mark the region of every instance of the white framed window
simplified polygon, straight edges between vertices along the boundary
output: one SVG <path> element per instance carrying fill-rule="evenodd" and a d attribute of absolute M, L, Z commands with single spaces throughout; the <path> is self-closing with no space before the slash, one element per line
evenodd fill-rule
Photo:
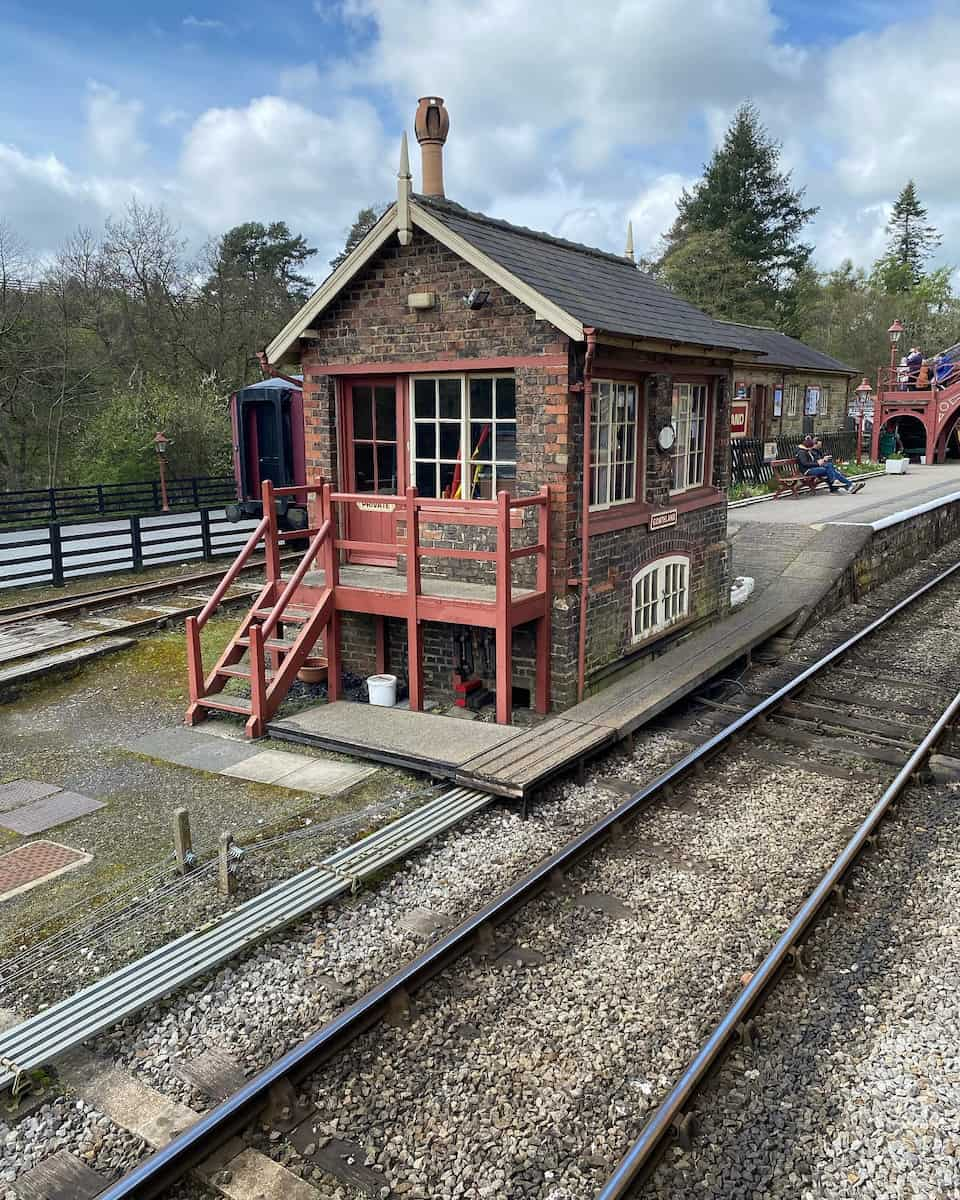
<path fill-rule="evenodd" d="M 673 482 L 671 491 L 675 493 L 703 485 L 705 481 L 708 425 L 708 390 L 706 384 L 688 383 L 675 383 L 673 391 L 673 424 L 676 434 L 672 455 L 673 463 Z"/>
<path fill-rule="evenodd" d="M 786 415 L 789 417 L 794 417 L 798 415 L 800 400 L 801 389 L 799 385 L 790 385 L 787 389 L 787 396 Z"/>
<path fill-rule="evenodd" d="M 415 377 L 412 382 L 411 419 L 411 456 L 412 478 L 421 496 L 454 499 L 493 499 L 500 490 L 514 493 L 516 482 L 516 422 L 515 379 L 511 375 Z"/>
<path fill-rule="evenodd" d="M 818 402 L 817 411 L 817 415 L 822 416 L 827 416 L 829 412 L 830 400 L 830 387 L 827 385 L 821 387 Z"/>
<path fill-rule="evenodd" d="M 595 380 L 592 385 L 590 447 L 591 490 L 590 505 L 592 509 L 602 509 L 634 501 L 637 494 L 638 392 L 637 384 L 606 380 Z"/>
<path fill-rule="evenodd" d="M 632 579 L 632 641 L 637 643 L 685 618 L 689 611 L 689 580 L 690 560 L 688 555 L 672 555 L 657 560 L 637 572 Z"/>

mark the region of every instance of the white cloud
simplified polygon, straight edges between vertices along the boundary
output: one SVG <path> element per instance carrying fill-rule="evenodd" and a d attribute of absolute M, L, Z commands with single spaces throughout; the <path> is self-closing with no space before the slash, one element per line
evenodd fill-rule
<path fill-rule="evenodd" d="M 283 68 L 278 76 L 281 90 L 287 93 L 295 94 L 308 94 L 313 92 L 321 86 L 322 76 L 315 62 L 307 62 L 297 66 Z"/>
<path fill-rule="evenodd" d="M 87 87 L 87 137 L 94 154 L 103 164 L 118 165 L 141 156 L 146 148 L 138 136 L 138 125 L 144 107 L 139 100 L 123 100 L 117 92 L 109 87 L 92 80 Z"/>
<path fill-rule="evenodd" d="M 388 150 L 380 120 L 372 106 L 357 99 L 334 103 L 329 114 L 323 116 L 291 100 L 268 95 L 250 102 L 246 107 L 210 109 L 190 129 L 184 141 L 179 178 L 185 208 L 195 222 L 215 234 L 240 221 L 285 219 L 292 228 L 320 239 L 322 255 L 339 247 L 344 233 L 362 206 L 393 198 L 396 168 L 388 164 Z M 323 261 L 312 268 L 323 274 Z"/>
<path fill-rule="evenodd" d="M 199 18 L 194 15 L 189 15 L 183 19 L 182 24 L 186 27 L 200 30 L 215 31 L 226 31 L 226 26 L 222 20 L 207 18 Z"/>

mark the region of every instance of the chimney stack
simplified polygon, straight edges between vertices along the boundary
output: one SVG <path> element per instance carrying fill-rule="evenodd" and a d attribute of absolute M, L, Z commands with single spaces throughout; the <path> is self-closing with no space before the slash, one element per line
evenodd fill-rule
<path fill-rule="evenodd" d="M 422 97 L 419 102 L 415 118 L 415 133 L 421 147 L 422 161 L 422 191 L 424 195 L 444 198 L 442 151 L 449 128 L 449 116 L 445 108 L 443 99 L 438 97 Z"/>

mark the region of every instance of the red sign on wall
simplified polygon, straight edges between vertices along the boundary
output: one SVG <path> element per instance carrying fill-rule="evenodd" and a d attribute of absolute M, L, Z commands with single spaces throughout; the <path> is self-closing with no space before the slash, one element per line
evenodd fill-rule
<path fill-rule="evenodd" d="M 734 401 L 731 406 L 731 420 L 730 431 L 732 437 L 743 437 L 746 435 L 749 409 L 749 401 Z"/>

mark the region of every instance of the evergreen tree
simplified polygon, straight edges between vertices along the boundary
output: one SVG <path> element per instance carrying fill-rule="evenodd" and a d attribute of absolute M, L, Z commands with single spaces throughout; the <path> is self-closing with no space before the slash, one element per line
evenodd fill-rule
<path fill-rule="evenodd" d="M 893 207 L 886 231 L 889 236 L 886 255 L 875 266 L 888 292 L 907 292 L 917 286 L 923 280 L 925 263 L 941 240 L 940 234 L 935 227 L 927 223 L 927 211 L 919 202 L 914 182 L 911 178 L 902 189 Z"/>
<path fill-rule="evenodd" d="M 666 237 L 667 252 L 661 263 L 669 276 L 669 259 L 697 235 L 724 232 L 731 253 L 742 265 L 745 288 L 763 308 L 767 319 L 783 325 L 792 308 L 790 292 L 809 259 L 813 247 L 800 241 L 800 232 L 818 208 L 803 206 L 804 188 L 793 189 L 790 173 L 779 170 L 780 147 L 765 131 L 755 107 L 748 103 L 739 107 L 720 147 L 715 150 L 701 180 L 690 191 L 684 190 L 678 203 L 678 216 Z M 722 315 L 735 315 L 730 309 Z"/>
<path fill-rule="evenodd" d="M 384 204 L 378 204 L 360 210 L 346 238 L 343 251 L 330 260 L 330 267 L 335 270 L 349 255 L 375 225 L 386 210 L 388 206 Z"/>

